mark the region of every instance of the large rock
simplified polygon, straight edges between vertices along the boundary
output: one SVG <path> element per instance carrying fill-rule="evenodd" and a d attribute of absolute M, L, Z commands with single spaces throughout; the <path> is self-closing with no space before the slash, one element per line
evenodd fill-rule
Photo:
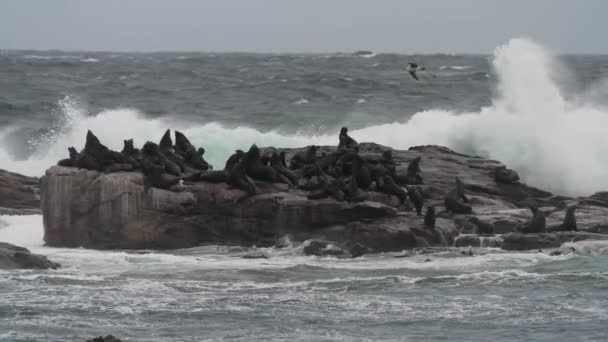
<path fill-rule="evenodd" d="M 304 192 L 287 191 L 287 185 L 258 183 L 260 194 L 248 197 L 240 190 L 231 188 L 227 184 L 199 182 L 180 192 L 151 188 L 144 192 L 142 174 L 133 172 L 113 173 L 107 174 L 94 171 L 56 166 L 48 170 L 42 181 L 42 207 L 44 212 L 45 242 L 52 246 L 82 246 L 96 248 L 182 248 L 208 243 L 264 246 L 274 244 L 279 237 L 290 233 L 313 232 L 322 228 L 356 221 L 371 220 L 396 216 L 396 209 L 377 202 L 347 203 L 330 200 L 308 201 Z"/>
<path fill-rule="evenodd" d="M 40 213 L 39 179 L 34 177 L 29 177 L 10 172 L 4 170 L 0 170 L 0 215 L 14 215 Z"/>
<path fill-rule="evenodd" d="M 288 189 L 286 184 L 255 183 L 259 192 L 252 197 L 223 183 L 196 182 L 177 191 L 152 188 L 144 191 L 142 174 L 138 172 L 107 173 L 55 166 L 48 170 L 41 184 L 41 203 L 44 215 L 45 240 L 48 245 L 99 248 L 182 248 L 205 244 L 219 244 L 268 246 L 276 243 L 282 236 L 289 235 L 300 241 L 312 239 L 329 242 L 355 255 L 368 252 L 391 251 L 430 246 L 452 246 L 459 230 L 472 215 L 492 224 L 496 234 L 510 233 L 514 225 L 531 219 L 528 205 L 535 205 L 546 213 L 548 226 L 560 224 L 567 206 L 575 204 L 579 229 L 590 232 L 604 232 L 608 226 L 608 196 L 602 193 L 586 198 L 572 198 L 554 195 L 516 181 L 514 176 L 497 182 L 496 174 L 508 169 L 498 161 L 463 155 L 440 146 L 418 146 L 406 151 L 393 151 L 392 155 L 398 174 L 406 174 L 408 163 L 420 156 L 424 183 L 418 187 L 425 199 L 425 206 L 436 207 L 436 224 L 434 228 L 424 226 L 422 217 L 416 216 L 408 203 L 401 204 L 395 196 L 371 192 L 367 202 L 355 203 L 338 202 L 332 199 L 308 200 L 306 191 Z M 454 186 L 454 177 L 459 177 L 464 183 L 474 213 L 465 215 L 447 213 L 444 208 L 444 197 Z M 375 144 L 361 143 L 360 155 L 374 159 L 389 148 Z M 287 160 L 304 149 L 272 149 L 286 154 Z M 335 151 L 333 147 L 318 147 L 318 155 Z M 498 247 L 501 240 L 488 241 L 488 246 Z M 602 237 L 596 234 L 588 238 Z"/>
<path fill-rule="evenodd" d="M 2 242 L 0 242 L 0 269 L 55 269 L 61 266 L 60 265 L 49 260 L 44 256 L 30 253 L 29 249 Z"/>

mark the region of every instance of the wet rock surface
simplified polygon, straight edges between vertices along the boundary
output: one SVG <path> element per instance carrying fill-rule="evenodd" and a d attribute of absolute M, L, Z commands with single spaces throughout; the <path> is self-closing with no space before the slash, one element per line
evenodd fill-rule
<path fill-rule="evenodd" d="M 148 171 L 107 172 L 107 164 L 105 171 L 61 166 L 50 167 L 42 181 L 41 191 L 46 243 L 52 246 L 83 246 L 93 248 L 182 248 L 208 244 L 273 246 L 284 236 L 289 235 L 300 241 L 316 240 L 307 254 L 357 255 L 432 246 L 452 246 L 459 233 L 482 234 L 457 238 L 457 245 L 532 249 L 538 246 L 552 246 L 572 239 L 603 238 L 600 234 L 608 230 L 608 195 L 599 193 L 589 197 L 573 198 L 558 196 L 523 184 L 516 173 L 497 161 L 463 155 L 439 146 L 417 146 L 403 152 L 372 143 L 358 143 L 344 131 L 340 133 L 339 147 L 313 146 L 297 149 L 259 148 L 254 145 L 247 152 L 237 151 L 227 162 L 224 170 L 214 171 L 200 159 L 193 146 L 182 135 L 174 150 L 166 134 L 150 156 Z M 576 206 L 576 221 L 579 232 L 560 232 L 537 234 L 511 234 L 514 227 L 532 221 L 531 207 L 537 208 L 546 219 L 546 229 L 556 226 L 562 227 L 567 207 Z M 317 246 L 318 240 L 337 249 L 326 252 Z M 433 220 L 421 214 L 433 206 Z M 506 234 L 504 240 L 487 238 L 493 234 Z M 126 150 L 137 150 L 132 146 L 125 146 Z"/>

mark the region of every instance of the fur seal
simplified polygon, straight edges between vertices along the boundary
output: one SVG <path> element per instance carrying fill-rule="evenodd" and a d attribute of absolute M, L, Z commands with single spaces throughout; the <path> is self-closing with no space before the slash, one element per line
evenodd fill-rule
<path fill-rule="evenodd" d="M 461 214 L 472 214 L 472 207 L 467 204 L 469 201 L 464 192 L 464 185 L 460 179 L 457 177 L 455 178 L 456 184 L 455 188 L 450 191 L 447 195 L 444 201 L 447 210 L 454 213 Z"/>
<path fill-rule="evenodd" d="M 392 150 L 389 149 L 381 153 L 380 163 L 384 168 L 392 177 L 396 177 L 396 168 L 395 163 L 393 159 Z"/>
<path fill-rule="evenodd" d="M 165 155 L 160 152 L 158 145 L 152 142 L 146 142 L 142 149 L 142 170 L 144 166 L 144 161 L 148 160 L 151 163 L 163 166 L 165 172 L 178 176 L 180 175 L 180 170 L 179 166 L 168 159 Z M 148 167 L 150 164 L 148 162 Z"/>
<path fill-rule="evenodd" d="M 172 176 L 166 173 L 170 171 L 179 175 L 179 168 L 166 159 L 160 152 L 157 144 L 150 142 L 146 142 L 143 147 L 142 150 L 143 157 L 141 163 L 142 172 L 144 175 L 144 188 L 155 187 L 164 189 L 168 189 L 172 185 L 177 183 L 180 179 L 179 177 Z"/>
<path fill-rule="evenodd" d="M 229 177 L 228 172 L 225 170 L 207 170 L 209 171 L 204 171 L 198 174 L 199 175 L 195 177 L 196 180 L 200 180 L 207 181 L 213 183 L 218 183 L 227 182 Z"/>
<path fill-rule="evenodd" d="M 422 210 L 424 202 L 424 199 L 419 189 L 415 186 L 408 186 L 410 187 L 406 187 L 408 195 L 412 204 L 413 204 L 418 216 L 422 216 Z"/>
<path fill-rule="evenodd" d="M 387 174 L 383 176 L 383 185 L 382 190 L 387 194 L 396 196 L 400 201 L 403 204 L 406 200 L 408 196 L 408 192 L 404 189 L 396 184 L 393 179 L 390 175 Z"/>
<path fill-rule="evenodd" d="M 551 230 L 552 232 L 561 231 L 578 231 L 577 226 L 577 224 L 575 214 L 576 207 L 572 206 L 567 208 L 564 220 L 559 226 L 552 229 Z"/>
<path fill-rule="evenodd" d="M 224 170 L 219 170 L 215 171 L 209 170 L 200 174 L 199 177 L 200 180 L 208 181 L 214 183 L 229 182 L 230 176 L 230 171 L 238 164 L 245 154 L 245 152 L 241 150 L 236 150 L 227 160 L 225 164 Z"/>
<path fill-rule="evenodd" d="M 365 162 L 361 157 L 357 155 L 351 162 L 352 165 L 351 170 L 353 176 L 356 177 L 359 187 L 363 189 L 368 189 L 372 181 L 371 173 Z"/>
<path fill-rule="evenodd" d="M 77 166 L 77 162 L 78 160 L 79 154 L 75 148 L 73 147 L 69 147 L 68 150 L 69 154 L 69 158 L 60 160 L 58 163 L 59 166 L 73 167 Z"/>
<path fill-rule="evenodd" d="M 283 166 L 283 167 L 287 168 L 286 157 L 286 153 L 285 151 L 281 151 L 279 155 L 280 155 L 280 159 L 281 163 Z"/>
<path fill-rule="evenodd" d="M 358 185 L 355 177 L 351 176 L 344 180 L 344 187 L 345 199 L 351 202 L 361 202 L 367 200 L 368 194 L 361 190 Z"/>
<path fill-rule="evenodd" d="M 240 160 L 245 154 L 245 152 L 241 150 L 236 150 L 227 160 L 225 165 L 224 170 L 228 171 L 232 169 Z"/>
<path fill-rule="evenodd" d="M 170 131 L 171 130 L 167 129 L 160 141 L 158 145 L 159 151 L 168 159 L 174 163 L 179 166 L 180 172 L 185 171 L 185 162 L 183 157 L 175 153 L 173 146 L 173 143 L 171 137 Z"/>
<path fill-rule="evenodd" d="M 126 163 L 125 158 L 118 152 L 111 150 L 101 143 L 97 137 L 89 130 L 86 137 L 85 147 L 78 155 L 75 166 L 86 169 L 93 170 L 102 171 L 116 163 L 122 164 Z"/>
<path fill-rule="evenodd" d="M 273 152 L 271 156 L 269 161 L 270 167 L 272 167 L 276 172 L 284 177 L 288 180 L 291 185 L 297 185 L 299 177 L 292 171 L 286 168 L 283 164 L 282 158 L 279 153 Z"/>
<path fill-rule="evenodd" d="M 346 127 L 342 127 L 340 132 L 339 135 L 339 141 L 338 150 L 351 149 L 357 150 L 359 149 L 359 145 L 353 138 L 348 135 L 348 128 Z"/>
<path fill-rule="evenodd" d="M 533 216 L 530 221 L 516 225 L 513 230 L 524 234 L 537 233 L 546 233 L 546 220 L 544 212 L 536 207 L 531 206 L 529 207 L 532 212 Z"/>
<path fill-rule="evenodd" d="M 317 159 L 316 152 L 317 154 L 317 146 L 313 145 L 308 147 L 303 151 L 298 152 L 291 158 L 290 163 L 290 169 L 294 170 L 295 169 L 299 169 L 307 165 L 311 165 L 316 163 Z"/>
<path fill-rule="evenodd" d="M 247 175 L 256 180 L 268 182 L 274 182 L 278 180 L 277 171 L 271 167 L 263 165 L 261 161 L 261 154 L 259 149 L 255 143 L 250 148 L 248 152 L 241 159 L 245 166 Z"/>
<path fill-rule="evenodd" d="M 244 158 L 240 158 L 235 164 L 228 172 L 228 178 L 227 183 L 232 186 L 239 189 L 245 191 L 249 195 L 255 195 L 257 191 L 254 181 L 247 175 L 246 169 L 245 162 Z"/>
<path fill-rule="evenodd" d="M 178 131 L 175 131 L 175 145 L 174 147 L 175 153 L 183 158 L 186 164 L 198 170 L 209 170 L 209 164 L 205 161 L 203 157 L 205 150 L 201 148 L 197 150 L 190 142 L 184 134 Z"/>
<path fill-rule="evenodd" d="M 407 184 L 423 184 L 423 179 L 422 172 L 420 168 L 420 164 L 421 158 L 422 157 L 418 156 L 409 163 L 407 168 L 407 172 L 406 176 Z"/>
<path fill-rule="evenodd" d="M 134 147 L 133 139 L 129 139 L 127 140 L 123 140 L 123 148 L 121 152 L 120 152 L 125 158 L 129 164 L 133 165 L 134 168 L 137 169 L 141 167 L 141 162 L 142 156 L 140 150 Z"/>
<path fill-rule="evenodd" d="M 429 206 L 427 209 L 424 219 L 424 222 L 425 226 L 430 227 L 435 227 L 436 219 L 435 213 L 435 209 L 433 206 Z"/>

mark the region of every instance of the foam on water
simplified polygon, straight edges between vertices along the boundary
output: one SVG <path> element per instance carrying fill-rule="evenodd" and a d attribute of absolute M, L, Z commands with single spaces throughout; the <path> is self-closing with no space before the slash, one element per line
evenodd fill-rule
<path fill-rule="evenodd" d="M 351 132 L 358 141 L 371 141 L 401 149 L 420 144 L 442 144 L 464 153 L 479 155 L 499 160 L 518 171 L 524 180 L 532 185 L 563 194 L 580 195 L 608 189 L 608 136 L 604 133 L 608 124 L 608 110 L 580 99 L 570 102 L 564 98 L 554 77 L 555 63 L 551 53 L 535 42 L 525 39 L 514 39 L 495 50 L 493 65 L 498 77 L 497 92 L 492 104 L 477 112 L 459 113 L 443 110 L 430 110 L 418 113 L 407 122 L 371 126 Z M 262 146 L 298 147 L 313 144 L 337 144 L 337 136 L 322 134 L 315 136 L 293 134 L 288 136 L 274 131 L 262 132 L 247 127 L 225 128 L 218 124 L 194 125 L 182 122 L 173 122 L 169 119 L 149 119 L 134 109 L 119 108 L 96 113 L 88 113 L 69 98 L 63 100 L 65 123 L 60 130 L 38 142 L 35 154 L 25 161 L 16 161 L 0 148 L 0 165 L 6 169 L 31 175 L 41 175 L 47 167 L 66 157 L 68 146 L 82 147 L 87 129 L 92 129 L 100 138 L 103 143 L 114 149 L 122 149 L 122 139 L 133 138 L 140 147 L 147 140 L 158 141 L 166 128 L 182 129 L 196 145 L 204 146 L 208 152 L 205 157 L 216 167 L 222 167 L 225 160 L 235 149 L 246 149 L 252 142 Z M 0 140 L 10 132 L 0 132 Z"/>

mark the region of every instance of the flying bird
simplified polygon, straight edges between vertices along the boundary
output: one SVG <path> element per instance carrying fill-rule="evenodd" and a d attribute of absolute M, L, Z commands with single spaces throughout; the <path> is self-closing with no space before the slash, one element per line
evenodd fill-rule
<path fill-rule="evenodd" d="M 420 67 L 415 63 L 408 63 L 408 65 L 407 69 L 409 73 L 414 79 L 418 81 L 419 79 L 417 76 L 417 71 L 422 71 L 426 69 L 424 67 Z"/>

